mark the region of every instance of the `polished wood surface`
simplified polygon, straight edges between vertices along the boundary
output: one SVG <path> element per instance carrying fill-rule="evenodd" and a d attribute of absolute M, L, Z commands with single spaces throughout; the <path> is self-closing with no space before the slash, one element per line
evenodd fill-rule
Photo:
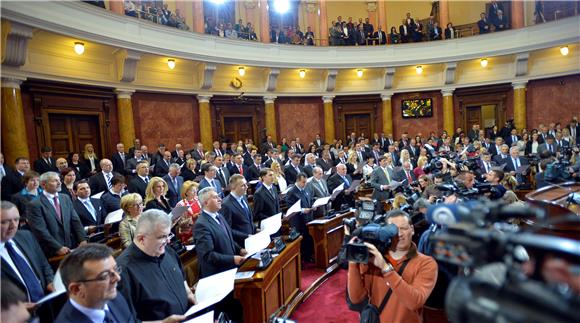
<path fill-rule="evenodd" d="M 354 216 L 354 212 L 347 212 L 330 219 L 317 219 L 307 224 L 308 230 L 314 241 L 314 256 L 316 267 L 326 270 L 335 261 L 343 242 L 344 236 L 343 223 L 343 219 Z"/>
<path fill-rule="evenodd" d="M 290 242 L 286 242 L 286 247 L 279 255 L 274 258 L 272 262 L 266 269 L 262 270 L 256 269 L 259 260 L 249 259 L 243 264 L 239 270 L 240 272 L 249 271 L 256 271 L 251 279 L 241 280 L 237 280 L 235 286 L 234 296 L 241 302 L 244 309 L 244 322 L 267 322 L 269 317 L 280 309 L 280 313 L 284 312 L 286 307 L 293 302 L 296 297 L 300 294 L 301 278 L 301 267 L 300 244 L 302 237 L 300 237 L 295 240 Z"/>

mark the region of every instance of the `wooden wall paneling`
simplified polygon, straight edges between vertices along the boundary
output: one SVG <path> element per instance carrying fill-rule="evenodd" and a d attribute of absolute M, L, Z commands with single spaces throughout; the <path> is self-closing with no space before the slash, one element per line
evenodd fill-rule
<path fill-rule="evenodd" d="M 211 98 L 212 114 L 212 120 L 214 120 L 213 131 L 215 139 L 225 140 L 226 133 L 232 134 L 231 129 L 225 129 L 225 119 L 230 118 L 252 118 L 252 139 L 255 145 L 259 146 L 262 139 L 263 130 L 265 126 L 264 103 L 262 97 L 245 97 L 241 100 L 236 97 L 217 96 Z M 231 141 L 235 138 L 227 138 Z M 241 137 L 237 139 L 246 139 Z M 238 124 L 243 126 L 243 123 Z M 239 133 L 235 135 L 241 135 Z"/>
<path fill-rule="evenodd" d="M 496 107 L 495 113 L 497 126 L 501 129 L 507 119 L 513 117 L 508 114 L 508 104 L 511 91 L 511 85 L 507 84 L 502 85 L 490 86 L 472 88 L 460 89 L 456 90 L 454 94 L 455 128 L 462 127 L 466 132 L 467 118 L 466 108 L 470 106 L 495 105 Z M 482 129 L 485 125 L 481 125 Z"/>
<path fill-rule="evenodd" d="M 346 119 L 352 116 L 359 115 L 369 115 L 368 126 L 368 134 L 371 139 L 373 134 L 379 130 L 377 129 L 382 129 L 381 125 L 382 121 L 379 117 L 379 112 L 382 108 L 382 102 L 380 96 L 376 95 L 370 96 L 346 96 L 336 97 L 333 103 L 337 127 L 336 130 L 338 137 L 344 140 L 351 133 L 347 133 L 347 128 Z M 363 121 L 366 117 L 359 116 L 361 117 L 356 117 L 358 122 Z M 361 129 L 360 125 L 357 125 L 358 129 Z M 360 132 L 355 134 L 359 136 Z"/>

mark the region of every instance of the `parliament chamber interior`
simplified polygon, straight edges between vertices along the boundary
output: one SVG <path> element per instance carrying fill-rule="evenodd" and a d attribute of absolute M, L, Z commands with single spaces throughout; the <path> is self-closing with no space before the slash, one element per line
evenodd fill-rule
<path fill-rule="evenodd" d="M 325 322 L 427 322 L 578 322 L 580 291 L 580 1 L 342 0 L 168 0 L 26 1 L 1 1 L 1 134 L 0 165 L 1 193 L 1 322 L 13 322 Z"/>

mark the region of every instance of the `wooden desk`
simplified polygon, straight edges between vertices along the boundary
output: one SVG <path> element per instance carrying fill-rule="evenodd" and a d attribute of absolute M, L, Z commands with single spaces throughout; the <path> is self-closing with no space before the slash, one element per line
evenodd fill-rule
<path fill-rule="evenodd" d="M 270 316 L 280 308 L 291 304 L 300 293 L 301 281 L 301 268 L 300 245 L 302 237 L 300 237 L 291 242 L 286 242 L 286 246 L 282 253 L 273 259 L 272 263 L 264 270 L 259 271 L 255 268 L 258 262 L 256 259 L 250 259 L 243 264 L 239 271 L 246 271 L 257 270 L 252 279 L 236 281 L 234 295 L 242 304 L 244 311 L 244 322 L 267 322 Z"/>
<path fill-rule="evenodd" d="M 186 278 L 188 285 L 191 286 L 195 284 L 199 279 L 199 272 L 197 254 L 195 248 L 194 249 L 187 251 L 179 256 L 182 263 L 182 265 Z"/>
<path fill-rule="evenodd" d="M 309 232 L 313 239 L 314 243 L 314 253 L 315 263 L 317 267 L 325 270 L 335 261 L 344 240 L 343 219 L 354 216 L 354 212 L 347 212 L 330 219 L 317 219 L 307 224 Z"/>

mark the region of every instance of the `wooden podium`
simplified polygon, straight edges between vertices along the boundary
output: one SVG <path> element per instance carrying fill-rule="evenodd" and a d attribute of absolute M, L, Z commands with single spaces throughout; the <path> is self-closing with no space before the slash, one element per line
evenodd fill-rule
<path fill-rule="evenodd" d="M 334 262 L 343 243 L 344 236 L 343 223 L 343 219 L 354 216 L 353 212 L 349 211 L 330 219 L 317 219 L 312 221 L 307 224 L 309 232 L 313 239 L 314 243 L 314 253 L 315 263 L 317 267 L 325 270 Z"/>
<path fill-rule="evenodd" d="M 244 322 L 267 322 L 270 316 L 278 311 L 281 307 L 285 307 L 292 303 L 300 293 L 301 281 L 301 267 L 300 244 L 302 236 L 291 242 L 286 242 L 286 246 L 282 252 L 274 258 L 272 262 L 265 270 L 256 269 L 259 260 L 251 259 L 245 262 L 239 270 L 240 272 L 256 270 L 256 272 L 251 279 L 241 280 L 236 280 L 234 295 L 242 304 L 244 313 Z M 284 308 L 280 311 L 284 313 Z"/>

